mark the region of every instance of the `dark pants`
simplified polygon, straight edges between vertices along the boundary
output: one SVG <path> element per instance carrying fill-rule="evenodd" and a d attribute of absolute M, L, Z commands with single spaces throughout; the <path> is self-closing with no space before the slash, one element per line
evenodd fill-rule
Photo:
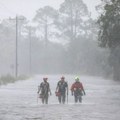
<path fill-rule="evenodd" d="M 41 96 L 42 104 L 48 104 L 48 99 L 49 95 L 48 94 L 44 95 L 44 94 Z"/>
<path fill-rule="evenodd" d="M 75 104 L 76 103 L 79 101 L 81 104 L 82 100 L 82 96 L 78 95 L 80 96 L 77 95 L 74 95 Z"/>
<path fill-rule="evenodd" d="M 74 91 L 74 97 L 75 103 L 80 102 L 81 104 L 82 100 L 82 95 L 83 95 L 81 90 L 78 90 Z"/>
<path fill-rule="evenodd" d="M 65 93 L 61 93 L 59 97 L 58 95 L 58 99 L 59 103 L 63 103 L 64 105 L 66 97 Z"/>

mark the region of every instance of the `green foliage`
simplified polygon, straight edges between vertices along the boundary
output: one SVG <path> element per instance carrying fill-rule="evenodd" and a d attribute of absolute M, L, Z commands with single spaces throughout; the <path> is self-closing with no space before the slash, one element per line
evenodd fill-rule
<path fill-rule="evenodd" d="M 1 76 L 0 79 L 0 83 L 3 84 L 11 83 L 15 82 L 16 78 L 15 80 L 15 77 L 12 76 L 8 74 L 9 75 L 3 76 Z"/>
<path fill-rule="evenodd" d="M 120 9 L 120 1 L 116 0 L 110 2 L 106 4 L 105 3 L 104 9 L 104 13 L 102 14 L 101 15 L 99 19 L 98 18 L 98 22 L 100 29 L 99 34 L 99 38 L 100 46 L 105 47 L 113 48 L 119 45 L 120 45 L 120 36 L 119 32 L 120 30 L 120 11 L 119 13 Z"/>
<path fill-rule="evenodd" d="M 13 83 L 19 80 L 23 80 L 28 79 L 28 77 L 24 75 L 21 75 L 16 78 L 15 77 L 8 74 L 9 75 L 1 76 L 0 79 L 0 85 L 5 85 L 9 83 Z"/>
<path fill-rule="evenodd" d="M 105 3 L 104 8 L 104 12 L 103 12 L 98 20 L 99 28 L 100 28 L 99 33 L 99 39 L 98 39 L 100 43 L 100 46 L 103 47 L 108 47 L 110 50 L 110 55 L 108 61 L 111 67 L 112 67 L 113 73 L 113 78 L 116 80 L 120 80 L 120 73 L 119 75 L 120 71 L 120 1 L 118 0 L 110 0 L 109 2 Z"/>
<path fill-rule="evenodd" d="M 18 69 L 19 74 L 29 74 L 30 72 L 33 74 L 40 73 L 64 73 L 83 72 L 87 72 L 95 73 L 96 69 L 100 67 L 99 71 L 102 65 L 98 58 L 102 58 L 106 60 L 98 49 L 97 44 L 94 44 L 92 40 L 96 40 L 97 27 L 95 26 L 95 22 L 90 17 L 90 15 L 86 5 L 84 4 L 84 0 L 65 0 L 61 5 L 59 10 L 56 10 L 50 6 L 46 6 L 38 10 L 33 20 L 39 24 L 37 26 L 31 27 L 27 25 L 28 21 L 24 18 L 25 21 L 19 21 L 18 26 Z M 15 69 L 14 63 L 15 63 L 15 21 L 4 20 L 0 25 L 0 46 L 1 44 L 0 51 L 0 66 L 1 66 L 0 70 L 1 74 L 9 73 L 14 75 Z M 6 76 L 2 77 L 2 83 L 14 82 L 18 80 L 26 79 L 26 76 L 21 75 L 17 78 L 10 78 L 10 76 Z M 31 54 L 31 71 L 30 70 L 30 52 Z M 91 69 L 94 65 L 94 70 L 91 71 Z M 18 17 L 23 18 L 23 15 Z M 107 6 L 106 9 L 110 9 Z M 64 43 L 60 44 L 56 42 Z M 31 46 L 31 51 L 30 49 Z"/>
<path fill-rule="evenodd" d="M 104 75 L 105 71 L 102 69 L 107 69 L 105 65 L 106 63 L 107 57 L 106 53 L 107 54 L 106 50 L 101 50 L 101 48 L 98 48 L 97 43 L 96 41 L 93 41 L 89 39 L 82 38 L 80 39 L 74 40 L 70 45 L 69 49 L 68 53 L 69 51 L 69 56 L 67 57 L 69 61 L 68 61 L 70 68 L 69 67 L 70 72 L 85 74 L 100 75 Z M 92 67 L 92 72 L 91 70 Z"/>

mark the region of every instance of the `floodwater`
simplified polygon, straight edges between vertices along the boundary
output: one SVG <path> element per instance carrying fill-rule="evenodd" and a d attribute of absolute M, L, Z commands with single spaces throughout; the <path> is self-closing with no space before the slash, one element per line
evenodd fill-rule
<path fill-rule="evenodd" d="M 52 93 L 52 96 L 49 97 L 49 104 L 47 105 L 42 105 L 40 99 L 37 98 L 37 89 L 39 84 L 42 80 L 43 75 L 37 75 L 32 78 L 28 80 L 23 81 L 19 81 L 15 83 L 0 87 L 0 120 L 119 120 L 120 118 L 120 83 L 110 80 L 106 80 L 102 78 L 98 77 L 82 76 L 80 76 L 81 81 L 84 85 L 86 93 L 86 96 L 83 96 L 83 101 L 84 102 L 75 104 L 74 101 L 73 97 L 69 91 L 68 101 L 69 102 L 64 105 L 62 105 L 58 104 L 58 102 L 57 98 L 54 93 L 55 93 L 56 84 L 60 77 L 60 75 L 48 75 L 48 81 L 49 81 Z M 70 75 L 65 75 L 66 79 L 68 81 L 69 87 L 73 81 L 74 83 L 74 76 Z"/>

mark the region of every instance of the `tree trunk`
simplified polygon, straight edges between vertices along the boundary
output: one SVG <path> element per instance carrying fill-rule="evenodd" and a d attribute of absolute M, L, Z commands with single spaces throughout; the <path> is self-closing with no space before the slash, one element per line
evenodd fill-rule
<path fill-rule="evenodd" d="M 114 80 L 120 80 L 120 64 L 115 64 L 113 67 L 113 76 Z"/>

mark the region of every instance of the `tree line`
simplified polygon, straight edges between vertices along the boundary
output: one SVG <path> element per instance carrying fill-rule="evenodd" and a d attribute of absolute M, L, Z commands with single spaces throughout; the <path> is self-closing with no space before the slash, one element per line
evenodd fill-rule
<path fill-rule="evenodd" d="M 116 76 L 119 80 L 119 74 L 118 68 L 119 58 L 115 57 L 119 50 L 118 44 L 119 38 L 118 29 L 119 31 L 119 7 L 117 8 L 119 1 L 116 0 L 102 1 L 102 4 L 98 8 L 101 12 L 100 17 L 96 20 L 92 19 L 87 7 L 83 0 L 66 0 L 61 4 L 59 9 L 55 9 L 50 6 L 45 6 L 37 10 L 35 15 L 32 21 L 28 21 L 25 16 L 17 16 L 20 18 L 24 18 L 24 20 L 18 22 L 18 73 L 21 74 L 49 74 L 47 73 L 54 74 L 64 73 L 71 74 L 78 74 L 99 75 L 103 75 L 107 77 Z M 1 65 L 0 72 L 2 74 L 10 74 L 14 75 L 15 67 L 15 33 L 16 31 L 15 26 L 15 22 L 8 19 L 3 19 L 0 24 L 0 59 L 0 67 Z M 100 48 L 104 46 L 106 48 Z M 115 9 L 113 13 L 113 8 Z M 32 25 L 29 24 L 32 23 Z"/>
<path fill-rule="evenodd" d="M 110 52 L 108 56 L 107 62 L 109 65 L 111 69 L 111 73 L 113 77 L 114 80 L 120 80 L 120 1 L 118 0 L 103 0 L 101 5 L 98 7 L 101 12 L 101 14 L 97 22 L 98 22 L 99 26 L 99 32 L 98 36 L 99 45 L 104 48 L 109 49 Z"/>

